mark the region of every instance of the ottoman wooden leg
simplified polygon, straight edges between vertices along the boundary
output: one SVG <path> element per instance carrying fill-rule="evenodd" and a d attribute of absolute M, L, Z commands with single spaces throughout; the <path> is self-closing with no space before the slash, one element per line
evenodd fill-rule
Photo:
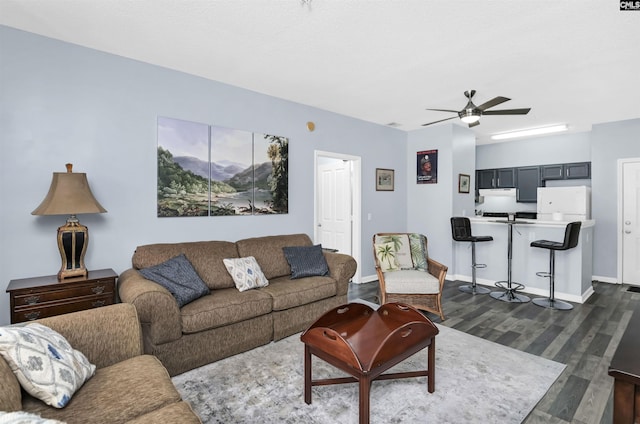
<path fill-rule="evenodd" d="M 435 337 L 432 337 L 430 344 L 428 348 L 428 392 L 433 393 L 435 389 Z"/>
<path fill-rule="evenodd" d="M 311 387 L 312 370 L 311 368 L 312 364 L 311 355 L 309 347 L 305 343 L 304 356 L 304 372 L 305 376 L 304 391 L 304 398 L 306 404 L 311 404 L 311 394 L 312 396 Z"/>
<path fill-rule="evenodd" d="M 371 381 L 368 376 L 362 376 L 362 374 L 359 378 L 359 424 L 369 424 L 370 410 L 370 395 Z"/>

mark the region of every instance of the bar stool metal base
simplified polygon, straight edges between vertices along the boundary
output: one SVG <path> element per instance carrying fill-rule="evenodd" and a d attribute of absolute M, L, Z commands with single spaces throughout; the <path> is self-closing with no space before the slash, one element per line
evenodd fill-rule
<path fill-rule="evenodd" d="M 476 285 L 469 284 L 467 285 L 462 285 L 457 288 L 462 292 L 472 294 L 485 294 L 490 293 L 490 289 Z"/>
<path fill-rule="evenodd" d="M 519 283 L 513 282 L 509 285 L 507 281 L 500 281 L 495 283 L 496 287 L 503 289 L 503 291 L 494 291 L 489 294 L 492 298 L 506 302 L 511 303 L 526 303 L 532 300 L 527 296 L 517 293 L 517 290 L 521 290 L 525 286 Z"/>
<path fill-rule="evenodd" d="M 573 309 L 573 305 L 563 301 L 547 298 L 536 298 L 532 300 L 532 303 L 538 306 L 550 309 L 559 310 L 569 310 Z"/>

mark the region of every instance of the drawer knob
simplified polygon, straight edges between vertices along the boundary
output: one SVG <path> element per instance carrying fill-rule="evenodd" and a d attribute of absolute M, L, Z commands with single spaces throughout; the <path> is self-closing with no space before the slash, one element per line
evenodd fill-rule
<path fill-rule="evenodd" d="M 106 302 L 105 300 L 100 300 L 92 302 L 92 307 L 96 308 L 99 307 L 105 306 Z"/>
<path fill-rule="evenodd" d="M 33 320 L 37 319 L 40 315 L 40 311 L 34 311 L 24 314 L 25 318 L 30 321 Z"/>
<path fill-rule="evenodd" d="M 91 289 L 94 294 L 102 294 L 104 291 L 105 287 L 103 286 L 96 286 Z"/>
<path fill-rule="evenodd" d="M 27 297 L 25 300 L 25 304 L 31 305 L 35 304 L 39 302 L 39 296 L 34 295 L 34 296 Z"/>

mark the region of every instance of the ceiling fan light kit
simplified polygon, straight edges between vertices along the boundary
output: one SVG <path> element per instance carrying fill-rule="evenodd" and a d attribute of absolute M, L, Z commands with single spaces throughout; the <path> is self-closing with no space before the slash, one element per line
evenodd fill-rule
<path fill-rule="evenodd" d="M 560 124 L 562 125 L 557 125 L 545 127 L 514 131 L 498 134 L 491 136 L 491 139 L 496 140 L 501 140 L 513 138 L 523 137 L 530 136 L 547 134 L 566 131 L 568 130 L 568 124 Z"/>
<path fill-rule="evenodd" d="M 472 127 L 480 124 L 480 117 L 483 115 L 526 115 L 530 110 L 530 108 L 495 110 L 487 110 L 495 106 L 510 100 L 509 98 L 498 96 L 478 106 L 473 103 L 472 99 L 475 94 L 475 90 L 464 91 L 465 98 L 466 96 L 468 100 L 467 105 L 463 109 L 459 111 L 448 109 L 426 109 L 428 110 L 444 112 L 456 113 L 460 119 L 470 127 Z M 424 124 L 422 126 L 426 126 L 456 118 L 456 116 L 439 120 Z"/>

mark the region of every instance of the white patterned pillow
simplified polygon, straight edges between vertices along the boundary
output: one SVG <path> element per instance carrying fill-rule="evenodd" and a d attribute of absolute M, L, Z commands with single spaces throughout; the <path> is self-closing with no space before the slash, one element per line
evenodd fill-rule
<path fill-rule="evenodd" d="M 82 353 L 72 348 L 64 337 L 55 331 L 43 325 L 35 323 L 24 326 L 18 326 L 0 327 L 0 354 L 9 365 L 23 388 L 33 396 L 54 407 L 61 408 L 67 404 L 75 392 L 90 378 L 94 375 L 96 366 L 91 364 Z"/>
<path fill-rule="evenodd" d="M 397 260 L 395 247 L 393 242 L 388 242 L 384 243 L 378 243 L 374 245 L 376 255 L 382 272 L 399 271 L 400 267 Z"/>
<path fill-rule="evenodd" d="M 240 292 L 260 287 L 264 287 L 268 285 L 268 281 L 267 279 L 261 270 L 254 256 L 248 256 L 250 257 L 227 259 L 223 259 L 223 262 L 229 273 L 232 277 L 237 288 Z"/>
<path fill-rule="evenodd" d="M 29 413 L 21 411 L 9 412 L 9 413 L 0 411 L 0 424 L 63 424 L 65 423 L 57 420 L 44 418 L 36 414 Z"/>

